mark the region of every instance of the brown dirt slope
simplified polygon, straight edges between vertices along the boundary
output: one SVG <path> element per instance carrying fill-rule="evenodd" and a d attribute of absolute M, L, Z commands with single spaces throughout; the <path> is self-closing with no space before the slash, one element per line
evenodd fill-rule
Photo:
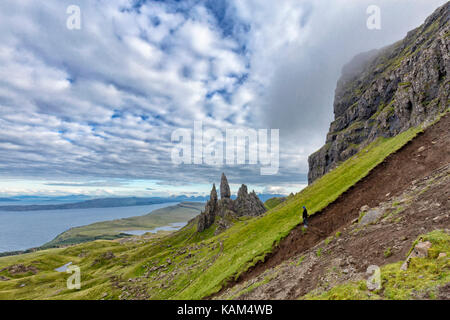
<path fill-rule="evenodd" d="M 399 261 L 404 261 L 414 241 L 418 236 L 437 229 L 444 230 L 450 234 L 450 194 L 450 162 L 423 178 L 414 182 L 400 195 L 389 199 L 370 209 L 360 221 L 342 228 L 338 235 L 331 236 L 312 247 L 253 278 L 238 284 L 222 293 L 221 298 L 256 299 L 295 299 L 309 293 L 320 294 L 339 284 L 357 280 L 367 280 L 366 271 L 369 265 L 383 265 Z M 424 299 L 435 298 L 448 300 L 450 284 L 438 285 L 440 276 L 423 286 L 412 289 L 410 299 Z M 382 290 L 375 295 L 366 290 L 364 298 L 388 298 L 392 295 Z M 367 224 L 363 223 L 368 215 L 374 218 Z M 416 276 L 416 281 L 425 277 L 419 272 Z M 446 270 L 450 270 L 450 259 L 448 259 Z"/>
<path fill-rule="evenodd" d="M 373 208 L 398 197 L 414 184 L 436 173 L 450 163 L 450 115 L 446 114 L 439 122 L 430 127 L 400 150 L 386 158 L 383 162 L 371 171 L 369 175 L 356 184 L 321 212 L 310 218 L 310 227 L 306 233 L 302 231 L 302 225 L 297 226 L 279 245 L 264 261 L 240 276 L 236 282 L 230 284 L 214 297 L 226 296 L 230 292 L 232 287 L 241 284 L 252 282 L 259 276 L 269 270 L 274 269 L 282 263 L 307 252 L 329 236 L 350 226 L 359 216 L 361 207 L 366 205 Z M 307 288 L 312 289 L 316 281 L 309 277 L 310 283 L 298 284 L 305 290 L 293 289 L 292 293 L 282 298 L 293 298 L 305 293 Z M 447 189 L 441 187 L 440 191 L 447 190 L 442 196 L 448 200 L 443 202 L 441 209 L 449 211 L 448 192 L 448 182 Z M 388 238 L 392 236 L 388 227 L 381 237 Z M 371 244 L 366 242 L 361 248 L 361 253 Z M 358 272 L 365 268 L 366 263 L 360 263 Z M 374 259 L 370 264 L 386 262 Z M 416 219 L 412 216 L 411 223 L 415 223 Z M 425 219 L 418 216 L 417 221 Z M 278 298 L 269 296 L 265 298 Z M 412 235 L 417 231 L 411 231 Z"/>

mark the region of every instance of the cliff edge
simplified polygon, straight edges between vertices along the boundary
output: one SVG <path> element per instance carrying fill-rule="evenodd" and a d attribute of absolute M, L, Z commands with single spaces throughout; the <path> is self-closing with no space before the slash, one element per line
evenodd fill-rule
<path fill-rule="evenodd" d="M 439 8 L 419 27 L 409 32 L 404 39 L 392 45 L 379 50 L 374 50 L 358 55 L 344 67 L 335 91 L 334 112 L 335 120 L 331 123 L 325 145 L 309 157 L 309 166 L 308 181 L 311 183 L 379 137 L 392 137 L 412 127 L 435 118 L 435 116 L 449 107 L 449 94 L 450 84 L 448 77 L 450 66 L 449 48 L 450 44 L 450 29 L 449 25 L 450 9 L 450 1 Z"/>

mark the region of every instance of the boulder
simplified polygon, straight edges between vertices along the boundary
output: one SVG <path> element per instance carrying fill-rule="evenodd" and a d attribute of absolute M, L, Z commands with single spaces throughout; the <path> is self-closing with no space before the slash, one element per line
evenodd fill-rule
<path fill-rule="evenodd" d="M 365 205 L 360 208 L 360 212 L 365 212 L 369 211 L 370 207 L 367 205 Z"/>
<path fill-rule="evenodd" d="M 379 209 L 370 209 L 367 213 L 366 212 L 359 223 L 361 225 L 366 225 L 372 223 L 376 221 L 383 215 L 383 211 Z"/>
<path fill-rule="evenodd" d="M 415 257 L 419 257 L 423 258 L 428 257 L 428 250 L 431 248 L 432 244 L 431 242 L 428 241 L 424 242 L 419 242 L 412 251 L 415 253 Z"/>
<path fill-rule="evenodd" d="M 411 258 L 416 258 L 416 257 L 420 258 L 424 258 L 428 257 L 428 252 L 431 247 L 432 247 L 432 243 L 428 241 L 422 242 L 421 240 L 414 248 L 411 253 L 401 267 L 401 270 L 405 271 L 408 269 Z"/>

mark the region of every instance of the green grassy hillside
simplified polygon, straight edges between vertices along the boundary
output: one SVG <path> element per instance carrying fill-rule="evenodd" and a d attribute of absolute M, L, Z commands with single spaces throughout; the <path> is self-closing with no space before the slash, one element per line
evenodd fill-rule
<path fill-rule="evenodd" d="M 97 241 L 62 249 L 54 249 L 13 257 L 0 258 L 0 269 L 19 263 L 29 266 L 35 266 L 39 271 L 36 275 L 30 274 L 11 275 L 8 270 L 1 271 L 0 275 L 11 280 L 0 281 L 0 299 L 12 298 L 95 299 L 103 297 L 108 299 L 127 298 L 174 299 L 200 299 L 216 292 L 229 280 L 234 278 L 265 257 L 281 239 L 285 237 L 300 221 L 300 209 L 304 204 L 312 214 L 320 211 L 367 174 L 390 154 L 396 151 L 415 136 L 422 129 L 413 128 L 395 137 L 379 139 L 305 189 L 260 217 L 236 221 L 232 227 L 218 235 L 214 235 L 214 226 L 200 234 L 196 232 L 196 224 L 192 223 L 178 232 L 162 238 L 120 244 L 116 241 Z M 82 289 L 73 291 L 65 289 L 65 282 L 68 276 L 64 273 L 57 273 L 53 269 L 69 262 L 81 267 L 82 274 Z M 106 252 L 112 252 L 115 257 L 107 259 Z"/>
<path fill-rule="evenodd" d="M 269 210 L 274 208 L 280 204 L 281 203 L 285 201 L 287 199 L 284 197 L 276 197 L 266 200 L 266 202 L 264 204 L 266 208 L 267 209 Z"/>

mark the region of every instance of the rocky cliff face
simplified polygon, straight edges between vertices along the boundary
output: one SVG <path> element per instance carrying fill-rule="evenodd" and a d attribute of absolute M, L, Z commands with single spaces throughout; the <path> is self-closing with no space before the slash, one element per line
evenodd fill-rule
<path fill-rule="evenodd" d="M 220 231 L 225 229 L 230 225 L 226 222 L 234 217 L 249 216 L 257 216 L 263 214 L 266 210 L 263 204 L 254 191 L 248 194 L 247 186 L 243 184 L 240 188 L 236 200 L 232 200 L 229 185 L 226 176 L 222 174 L 220 189 L 221 199 L 218 201 L 216 187 L 214 184 L 210 195 L 210 199 L 206 204 L 204 212 L 201 213 L 198 219 L 198 232 L 201 232 L 210 227 L 215 222 L 217 217 L 225 219 L 220 219 L 218 230 Z"/>
<path fill-rule="evenodd" d="M 390 137 L 421 123 L 435 118 L 435 116 L 449 107 L 450 82 L 448 78 L 450 66 L 449 48 L 450 44 L 450 29 L 449 24 L 450 2 L 448 2 L 428 17 L 422 26 L 409 32 L 404 39 L 388 47 L 358 55 L 344 67 L 335 92 L 334 110 L 335 120 L 331 123 L 325 146 L 309 157 L 309 170 L 308 179 L 310 183 L 323 175 L 379 137 Z"/>

